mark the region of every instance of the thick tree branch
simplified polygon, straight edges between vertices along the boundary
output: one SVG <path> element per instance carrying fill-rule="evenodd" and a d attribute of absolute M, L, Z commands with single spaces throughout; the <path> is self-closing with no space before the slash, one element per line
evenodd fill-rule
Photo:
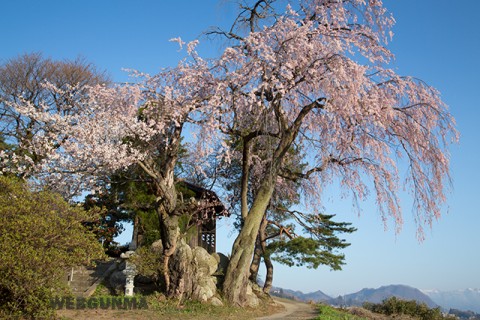
<path fill-rule="evenodd" d="M 338 164 L 342 166 L 352 164 L 352 163 L 365 160 L 364 158 L 354 158 L 346 159 L 348 158 L 341 159 L 337 159 L 331 156 L 329 156 L 321 165 L 316 167 L 312 168 L 305 172 L 293 172 L 287 168 L 281 168 L 279 171 L 279 176 L 288 180 L 295 181 L 299 179 L 308 179 L 312 174 L 325 171 L 329 164 Z"/>
<path fill-rule="evenodd" d="M 290 129 L 291 131 L 295 133 L 299 131 L 301 126 L 304 121 L 305 117 L 314 109 L 324 109 L 327 103 L 327 98 L 323 97 L 317 99 L 309 104 L 304 106 L 299 113 L 295 119 Z"/>
<path fill-rule="evenodd" d="M 274 225 L 280 230 L 275 234 L 271 235 L 266 238 L 266 240 L 268 240 L 284 234 L 290 239 L 293 239 L 297 236 L 291 231 L 292 227 L 286 227 L 282 225 L 276 221 L 268 220 L 268 223 L 272 225 Z"/>

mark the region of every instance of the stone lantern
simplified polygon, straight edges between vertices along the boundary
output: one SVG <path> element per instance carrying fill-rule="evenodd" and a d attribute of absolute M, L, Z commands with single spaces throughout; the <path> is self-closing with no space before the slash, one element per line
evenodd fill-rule
<path fill-rule="evenodd" d="M 126 252 L 121 254 L 121 258 L 125 260 L 125 268 L 122 272 L 124 273 L 126 277 L 125 290 L 125 296 L 126 296 L 130 297 L 134 295 L 134 277 L 135 277 L 137 273 L 135 265 L 129 261 L 129 260 L 134 253 L 134 251 L 128 251 Z"/>

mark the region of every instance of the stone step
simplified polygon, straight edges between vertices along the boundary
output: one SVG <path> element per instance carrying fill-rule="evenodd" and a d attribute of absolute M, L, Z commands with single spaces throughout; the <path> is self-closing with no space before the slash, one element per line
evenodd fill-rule
<path fill-rule="evenodd" d="M 92 268 L 81 267 L 77 267 L 72 270 L 68 273 L 68 283 L 74 295 L 79 296 L 87 296 L 93 293 L 96 287 L 106 275 L 106 273 L 115 267 L 116 262 L 113 260 L 103 263 L 98 263 L 96 267 Z"/>

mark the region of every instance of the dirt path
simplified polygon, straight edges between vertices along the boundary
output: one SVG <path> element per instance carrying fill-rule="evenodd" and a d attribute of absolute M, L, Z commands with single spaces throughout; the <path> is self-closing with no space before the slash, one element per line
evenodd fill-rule
<path fill-rule="evenodd" d="M 302 319 L 307 320 L 315 319 L 319 314 L 315 311 L 315 306 L 304 303 L 291 300 L 279 299 L 275 299 L 276 302 L 283 305 L 285 307 L 285 311 L 269 316 L 257 318 L 257 320 L 267 320 L 288 319 Z"/>

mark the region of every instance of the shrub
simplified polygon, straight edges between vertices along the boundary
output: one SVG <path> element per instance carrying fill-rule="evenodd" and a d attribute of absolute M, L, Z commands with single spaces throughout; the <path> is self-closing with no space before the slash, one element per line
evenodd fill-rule
<path fill-rule="evenodd" d="M 413 300 L 402 300 L 395 297 L 391 297 L 384 300 L 381 304 L 367 303 L 362 304 L 364 308 L 373 312 L 388 315 L 407 315 L 424 320 L 430 320 L 451 319 L 448 317 L 444 317 L 440 309 L 441 308 L 430 308 L 424 303 L 419 303 Z"/>
<path fill-rule="evenodd" d="M 50 192 L 33 192 L 29 190 L 26 184 L 14 178 L 0 177 L 0 317 L 13 318 L 18 317 L 36 319 L 49 318 L 52 314 L 50 299 L 56 292 L 60 293 L 66 286 L 62 280 L 65 276 L 65 269 L 81 264 L 85 264 L 94 259 L 103 258 L 103 248 L 92 233 L 87 230 L 82 223 L 93 219 L 94 213 L 85 211 L 79 207 L 72 207 L 59 196 Z"/>
<path fill-rule="evenodd" d="M 158 283 L 163 273 L 162 252 L 154 249 L 152 246 L 144 246 L 137 249 L 134 256 L 131 259 L 131 261 L 135 266 L 138 273 L 144 276 L 150 277 L 154 279 L 154 281 Z"/>

